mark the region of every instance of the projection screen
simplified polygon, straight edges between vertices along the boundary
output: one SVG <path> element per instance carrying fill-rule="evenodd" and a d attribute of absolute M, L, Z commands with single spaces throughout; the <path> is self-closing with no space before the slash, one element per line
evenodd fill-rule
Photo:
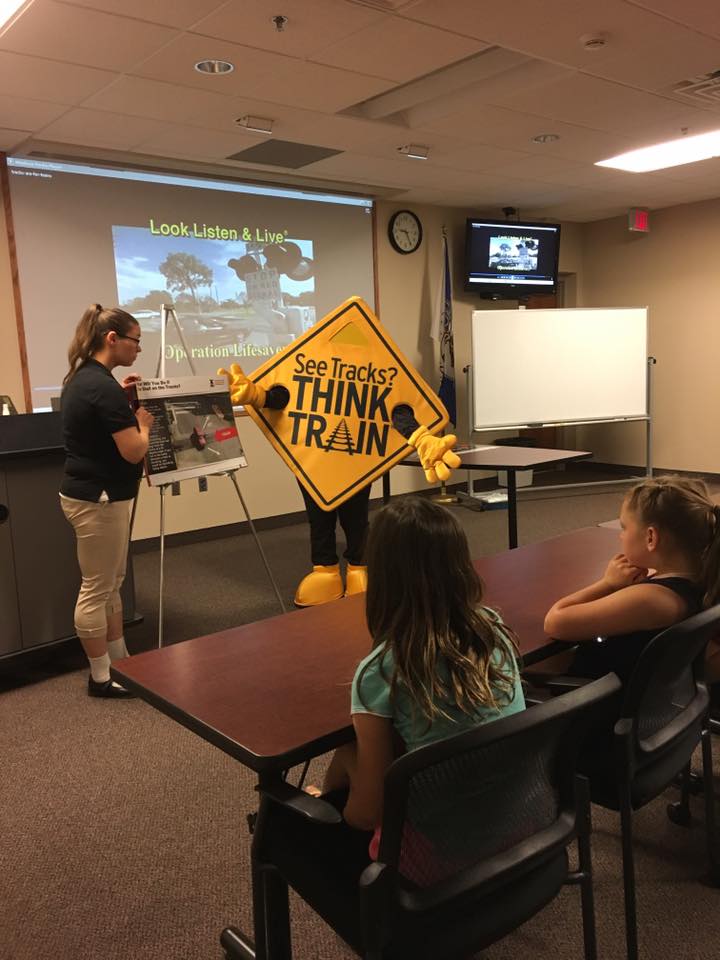
<path fill-rule="evenodd" d="M 142 329 L 142 352 L 133 370 L 154 377 L 160 349 L 160 307 L 173 303 L 198 375 L 209 374 L 236 361 L 248 372 L 284 347 L 345 298 L 358 294 L 374 306 L 372 199 L 171 174 L 41 159 L 7 158 L 33 409 L 46 411 L 59 393 L 67 367 L 67 348 L 80 315 L 89 304 L 119 305 L 137 317 Z M 190 375 L 190 368 L 172 324 L 167 329 L 166 376 Z"/>

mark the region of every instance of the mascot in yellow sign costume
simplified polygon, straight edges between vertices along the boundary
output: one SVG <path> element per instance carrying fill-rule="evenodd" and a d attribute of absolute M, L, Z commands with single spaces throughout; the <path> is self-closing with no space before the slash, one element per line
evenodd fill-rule
<path fill-rule="evenodd" d="M 301 607 L 317 605 L 365 590 L 367 581 L 363 553 L 368 524 L 369 493 L 372 482 L 416 449 L 429 483 L 447 480 L 461 460 L 452 450 L 456 436 L 436 436 L 446 425 L 449 417 L 441 401 L 395 345 L 365 302 L 355 296 L 336 308 L 295 341 L 248 376 L 235 364 L 219 373 L 228 376 L 233 403 L 242 404 L 295 475 L 301 488 L 310 526 L 312 570 L 298 585 L 294 603 Z M 342 578 L 336 550 L 336 524 L 339 519 L 346 538 L 346 584 Z"/>

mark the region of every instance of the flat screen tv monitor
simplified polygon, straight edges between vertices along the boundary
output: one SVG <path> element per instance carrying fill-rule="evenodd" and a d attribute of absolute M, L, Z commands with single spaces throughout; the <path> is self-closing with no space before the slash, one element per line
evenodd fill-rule
<path fill-rule="evenodd" d="M 497 299 L 523 299 L 531 295 L 552 294 L 556 292 L 560 235 L 560 224 L 509 221 L 484 218 L 468 218 L 466 230 L 466 262 L 465 289 L 476 293 L 482 297 Z"/>

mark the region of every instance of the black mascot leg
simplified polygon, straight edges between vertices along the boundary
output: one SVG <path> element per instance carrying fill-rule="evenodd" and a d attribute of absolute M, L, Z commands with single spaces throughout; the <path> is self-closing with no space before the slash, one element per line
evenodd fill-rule
<path fill-rule="evenodd" d="M 312 572 L 305 577 L 298 586 L 295 597 L 295 605 L 302 607 L 318 605 L 342 597 L 344 592 L 343 583 L 339 568 L 336 547 L 336 531 L 337 512 L 334 510 L 326 512 L 319 507 L 300 483 L 299 485 L 303 498 L 310 527 Z"/>
<path fill-rule="evenodd" d="M 371 485 L 369 485 L 359 491 L 341 505 L 337 511 L 340 523 L 346 539 L 346 548 L 344 556 L 351 565 L 362 565 L 364 561 L 364 552 L 369 523 L 368 516 Z"/>
<path fill-rule="evenodd" d="M 364 560 L 364 552 L 369 523 L 368 516 L 371 485 L 367 485 L 342 504 L 338 509 L 338 515 L 346 540 L 346 549 L 344 555 L 348 562 L 346 572 L 346 595 L 365 592 L 367 587 L 367 575 Z"/>

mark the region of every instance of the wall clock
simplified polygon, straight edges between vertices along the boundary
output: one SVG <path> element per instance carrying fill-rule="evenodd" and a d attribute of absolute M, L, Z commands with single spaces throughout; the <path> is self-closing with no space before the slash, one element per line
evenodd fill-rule
<path fill-rule="evenodd" d="M 390 218 L 388 226 L 388 234 L 391 245 L 399 254 L 410 254 L 418 249 L 422 241 L 422 225 L 417 215 L 408 210 L 401 210 L 394 213 Z"/>

